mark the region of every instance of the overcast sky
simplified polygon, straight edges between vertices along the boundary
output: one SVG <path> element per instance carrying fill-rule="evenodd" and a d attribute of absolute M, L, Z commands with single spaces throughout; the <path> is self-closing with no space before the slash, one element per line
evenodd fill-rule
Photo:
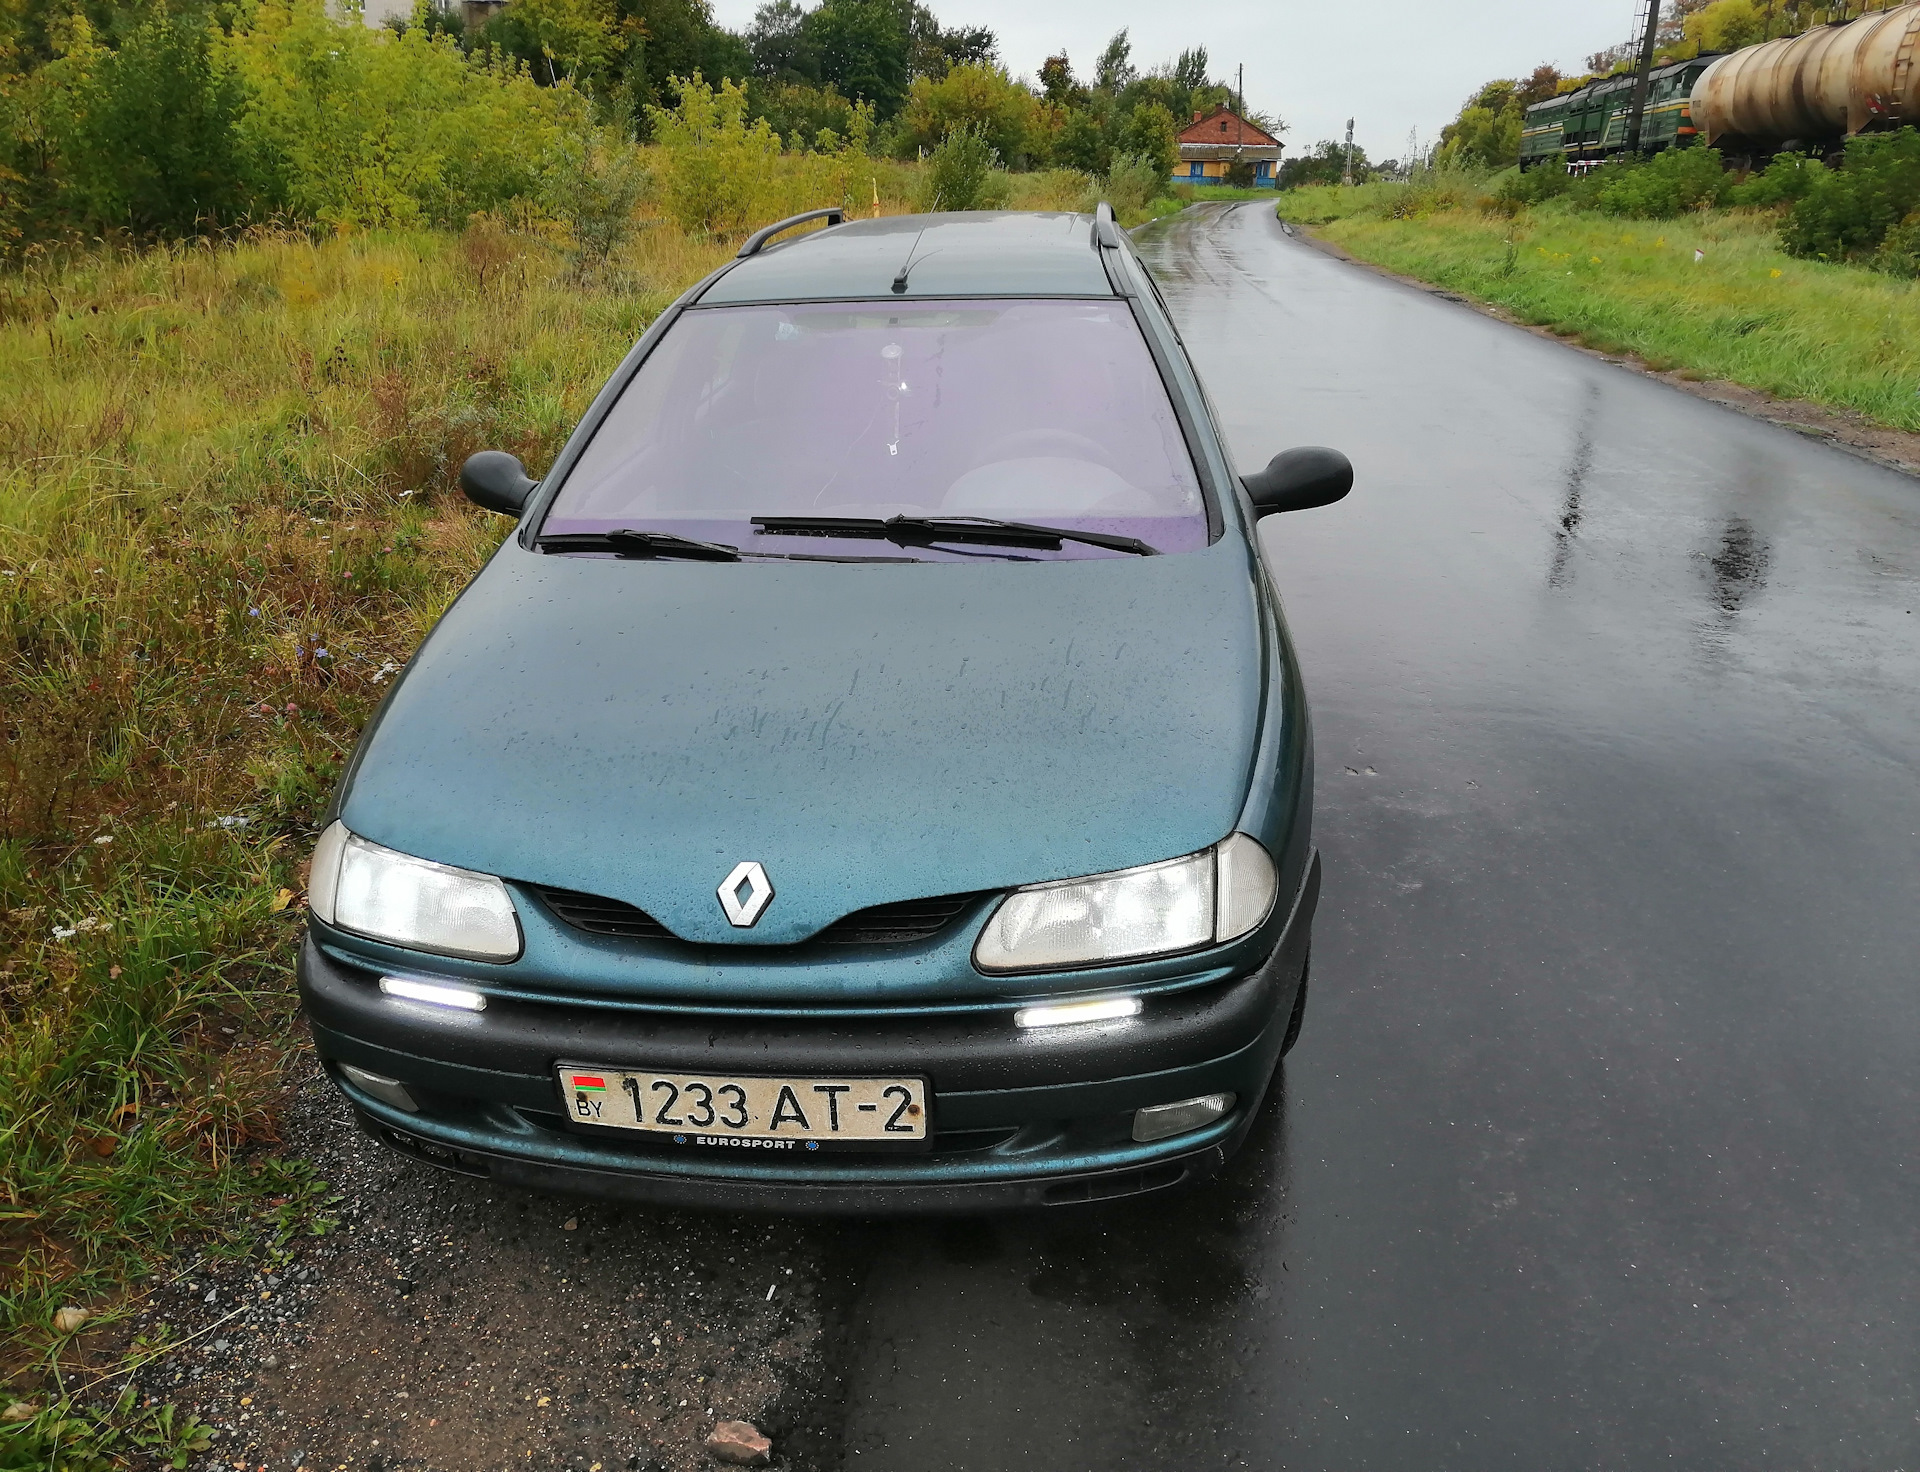
<path fill-rule="evenodd" d="M 1144 69 L 1196 44 L 1206 47 L 1216 78 L 1226 79 L 1244 62 L 1248 106 L 1285 119 L 1290 153 L 1342 134 L 1347 117 L 1356 117 L 1356 138 L 1375 160 L 1401 156 L 1411 128 L 1429 142 L 1483 80 L 1528 72 L 1545 60 L 1573 70 L 1591 53 L 1624 39 L 1635 28 L 1637 0 L 1242 0 L 1215 0 L 1202 4 L 1138 0 L 929 0 L 945 25 L 988 25 L 999 35 L 1002 61 L 1017 75 L 1034 76 L 1045 57 L 1064 48 L 1083 79 L 1114 30 L 1129 27 L 1135 63 Z M 715 20 L 737 30 L 748 25 L 759 0 L 714 0 Z"/>

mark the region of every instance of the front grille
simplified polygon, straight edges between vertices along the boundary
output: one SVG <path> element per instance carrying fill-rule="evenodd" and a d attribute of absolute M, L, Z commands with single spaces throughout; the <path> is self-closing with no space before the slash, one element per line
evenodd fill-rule
<path fill-rule="evenodd" d="M 899 902 L 865 909 L 842 918 L 815 937 L 817 943 L 833 945 L 905 944 L 929 938 L 947 927 L 967 908 L 983 897 L 981 892 Z M 597 935 L 625 939 L 672 940 L 674 934 L 646 912 L 618 900 L 541 886 L 535 891 L 545 905 L 567 925 Z"/>
<path fill-rule="evenodd" d="M 627 939 L 674 939 L 672 932 L 644 911 L 620 901 L 576 892 L 540 887 L 536 891 L 543 903 L 568 925 L 596 935 Z"/>
<path fill-rule="evenodd" d="M 816 937 L 818 943 L 838 945 L 900 944 L 926 939 L 946 928 L 959 915 L 982 897 L 981 892 L 907 901 L 873 907 L 849 915 L 834 923 Z"/>

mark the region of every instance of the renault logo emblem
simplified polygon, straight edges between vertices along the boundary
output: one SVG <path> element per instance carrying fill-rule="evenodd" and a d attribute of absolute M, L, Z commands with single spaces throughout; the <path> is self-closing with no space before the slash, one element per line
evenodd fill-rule
<path fill-rule="evenodd" d="M 755 925 L 774 896 L 774 890 L 762 865 L 754 861 L 743 861 L 730 872 L 717 891 L 720 903 L 731 925 L 737 928 L 749 928 Z"/>

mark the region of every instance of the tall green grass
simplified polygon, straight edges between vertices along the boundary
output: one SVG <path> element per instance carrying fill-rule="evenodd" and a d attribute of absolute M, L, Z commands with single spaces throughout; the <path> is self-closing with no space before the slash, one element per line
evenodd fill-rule
<path fill-rule="evenodd" d="M 235 244 L 88 256 L 0 280 L 0 1357 L 19 1390 L 53 1365 L 64 1341 L 50 1326 L 59 1305 L 101 1306 L 185 1233 L 236 1241 L 272 1199 L 300 1193 L 299 1173 L 277 1164 L 276 1118 L 285 1059 L 296 1038 L 290 967 L 310 835 L 359 728 L 418 639 L 506 529 L 453 494 L 453 471 L 472 449 L 501 446 L 543 466 L 620 356 L 671 296 L 727 255 L 727 245 L 654 228 L 590 279 L 567 253 L 481 222 L 464 234 L 372 234 L 322 243 L 264 236 Z"/>
<path fill-rule="evenodd" d="M 1745 385 L 1777 396 L 1859 413 L 1887 427 L 1920 431 L 1920 284 L 1865 268 L 1796 259 L 1780 249 L 1777 215 L 1753 211 L 1708 210 L 1665 221 L 1626 221 L 1548 205 L 1507 216 L 1496 207 L 1486 177 L 1464 177 L 1426 188 L 1392 185 L 1290 190 L 1278 203 L 1282 217 L 1307 225 L 1358 258 L 1499 306 L 1523 321 L 1552 329 L 1602 351 L 1635 354 L 1659 370 Z"/>

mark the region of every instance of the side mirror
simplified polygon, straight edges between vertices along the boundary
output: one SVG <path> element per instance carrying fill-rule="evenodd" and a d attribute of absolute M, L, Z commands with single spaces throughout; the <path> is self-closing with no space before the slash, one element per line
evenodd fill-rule
<path fill-rule="evenodd" d="M 538 483 L 528 477 L 520 459 L 503 451 L 481 451 L 470 456 L 464 463 L 459 476 L 461 488 L 470 500 L 483 508 L 518 517 Z"/>
<path fill-rule="evenodd" d="M 1344 454 L 1325 447 L 1299 447 L 1277 454 L 1265 470 L 1241 478 L 1259 516 L 1324 506 L 1339 501 L 1350 492 L 1355 477 L 1351 463 Z"/>

